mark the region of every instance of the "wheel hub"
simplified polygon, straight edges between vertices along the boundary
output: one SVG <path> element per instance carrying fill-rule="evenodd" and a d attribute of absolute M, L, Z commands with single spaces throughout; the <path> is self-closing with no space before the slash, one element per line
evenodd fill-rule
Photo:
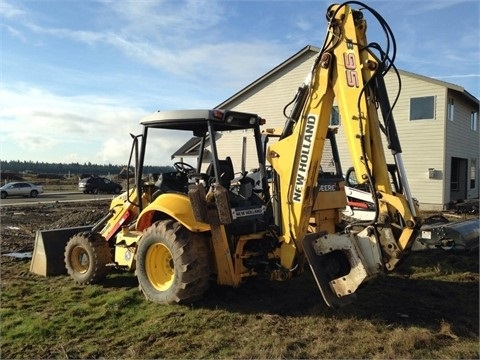
<path fill-rule="evenodd" d="M 164 244 L 153 244 L 148 250 L 146 256 L 146 273 L 151 284 L 159 291 L 165 291 L 172 285 L 174 278 L 174 263 L 171 252 L 169 250 Z"/>
<path fill-rule="evenodd" d="M 86 250 L 81 247 L 77 246 L 72 250 L 71 256 L 72 268 L 76 271 L 80 273 L 86 273 L 90 266 L 90 258 Z"/>

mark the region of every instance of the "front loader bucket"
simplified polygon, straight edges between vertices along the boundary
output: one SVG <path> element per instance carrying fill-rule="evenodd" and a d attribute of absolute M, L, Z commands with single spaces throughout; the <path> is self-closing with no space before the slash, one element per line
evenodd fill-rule
<path fill-rule="evenodd" d="M 50 276 L 67 274 L 64 261 L 64 255 L 65 247 L 70 237 L 77 233 L 91 230 L 93 226 L 79 226 L 81 227 L 61 228 L 63 229 L 45 230 L 37 231 L 35 240 L 34 249 L 30 266 L 30 272 L 40 275 L 46 276 Z"/>

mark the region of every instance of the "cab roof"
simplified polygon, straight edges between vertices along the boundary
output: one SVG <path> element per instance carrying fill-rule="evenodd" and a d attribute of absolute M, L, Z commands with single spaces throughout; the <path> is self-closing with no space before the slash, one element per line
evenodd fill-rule
<path fill-rule="evenodd" d="M 255 114 L 236 111 L 215 109 L 201 109 L 197 110 L 183 110 L 159 111 L 145 117 L 140 122 L 144 127 L 176 130 L 189 131 L 196 133 L 208 133 L 208 124 L 211 123 L 215 131 L 224 131 L 244 129 L 251 129 L 259 126 L 263 124 L 263 120 L 259 116 Z"/>

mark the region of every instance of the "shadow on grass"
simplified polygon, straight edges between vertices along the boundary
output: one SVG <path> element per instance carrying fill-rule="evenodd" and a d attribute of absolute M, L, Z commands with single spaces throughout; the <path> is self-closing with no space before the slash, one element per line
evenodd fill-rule
<path fill-rule="evenodd" d="M 101 285 L 105 288 L 119 288 L 117 289 L 138 287 L 138 281 L 136 277 L 132 272 L 128 272 L 116 269 L 111 269 L 107 277 L 102 281 Z"/>
<path fill-rule="evenodd" d="M 441 322 L 446 321 L 452 325 L 457 334 L 468 336 L 479 336 L 479 303 L 478 256 L 470 254 L 446 254 L 421 253 L 412 255 L 412 259 L 406 262 L 400 271 L 377 278 L 365 285 L 357 291 L 357 300 L 351 304 L 339 309 L 332 309 L 327 307 L 311 273 L 307 271 L 301 276 L 282 283 L 252 279 L 237 289 L 213 284 L 202 300 L 194 304 L 193 307 L 223 310 L 249 314 L 272 314 L 297 317 L 308 316 L 319 316 L 338 319 L 346 318 L 364 319 L 399 326 L 419 326 L 437 330 Z M 445 268 L 446 276 L 439 275 L 432 279 L 427 277 L 413 278 L 411 274 L 417 274 L 430 269 L 434 265 Z M 457 282 L 447 278 L 452 275 L 459 274 L 462 280 Z"/>
<path fill-rule="evenodd" d="M 209 289 L 201 300 L 185 306 L 198 309 L 222 310 L 244 314 L 272 314 L 290 317 L 304 317 L 319 316 L 333 319 L 351 319 L 374 321 L 391 326 L 420 326 L 436 331 L 442 322 L 448 322 L 457 335 L 479 337 L 479 284 L 478 280 L 479 264 L 478 255 L 473 253 L 450 253 L 442 251 L 425 251 L 411 254 L 397 270 L 390 274 L 377 278 L 357 290 L 357 300 L 351 304 L 339 309 L 328 308 L 325 303 L 309 269 L 302 276 L 283 282 L 278 282 L 252 278 L 238 288 L 216 285 L 213 280 Z M 116 270 L 112 272 L 102 283 L 103 288 L 131 288 L 139 286 L 134 274 Z"/>

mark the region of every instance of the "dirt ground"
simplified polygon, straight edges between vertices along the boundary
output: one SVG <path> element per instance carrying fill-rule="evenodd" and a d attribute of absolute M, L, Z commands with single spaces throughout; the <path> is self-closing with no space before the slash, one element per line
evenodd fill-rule
<path fill-rule="evenodd" d="M 9 256 L 5 256 L 5 254 L 16 253 L 29 253 L 33 252 L 36 231 L 40 230 L 53 229 L 94 224 L 98 220 L 108 212 L 109 200 L 92 203 L 83 202 L 81 203 L 73 203 L 37 204 L 17 206 L 0 207 L 0 242 L 1 264 L 10 263 L 16 259 Z M 2 278 L 8 275 L 7 271 L 7 267 L 2 266 Z"/>

